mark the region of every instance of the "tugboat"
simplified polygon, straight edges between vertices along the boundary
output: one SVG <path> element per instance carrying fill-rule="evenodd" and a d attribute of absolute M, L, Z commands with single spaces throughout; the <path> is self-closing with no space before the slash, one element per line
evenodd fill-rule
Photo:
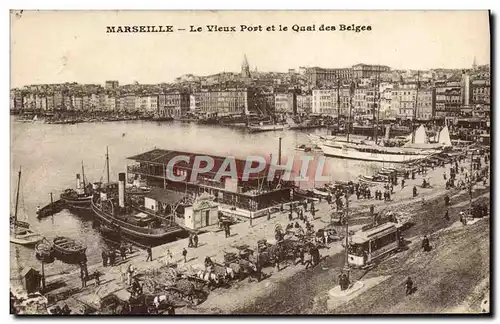
<path fill-rule="evenodd" d="M 90 211 L 90 202 L 92 198 L 93 187 L 90 183 L 86 186 L 83 162 L 82 160 L 82 170 L 83 180 L 80 179 L 80 174 L 76 174 L 76 189 L 66 189 L 60 196 L 61 199 L 66 205 L 70 210 L 83 211 Z"/>
<path fill-rule="evenodd" d="M 18 186 L 16 196 L 15 210 L 14 215 L 10 217 L 10 242 L 13 243 L 23 245 L 33 245 L 39 242 L 45 238 L 41 234 L 37 233 L 30 229 L 30 224 L 26 222 L 22 221 L 18 221 L 18 208 L 20 187 L 21 173 L 21 168 L 18 174 Z"/>
<path fill-rule="evenodd" d="M 119 173 L 118 190 L 115 190 L 116 186 L 104 186 L 97 192 L 95 192 L 91 200 L 91 208 L 97 219 L 103 224 L 114 229 L 119 228 L 121 233 L 136 239 L 143 241 L 156 241 L 166 239 L 174 236 L 184 231 L 175 221 L 174 210 L 169 216 L 144 207 L 139 206 L 126 198 L 126 194 L 125 183 L 126 185 L 125 173 Z"/>

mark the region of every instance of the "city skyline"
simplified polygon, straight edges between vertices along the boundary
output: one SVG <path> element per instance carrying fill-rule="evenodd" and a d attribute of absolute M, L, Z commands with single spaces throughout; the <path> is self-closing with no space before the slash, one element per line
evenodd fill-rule
<path fill-rule="evenodd" d="M 203 76 L 224 72 L 239 72 L 244 54 L 248 57 L 251 71 L 282 72 L 302 66 L 332 68 L 346 68 L 359 63 L 387 65 L 394 69 L 423 70 L 441 68 L 458 69 L 471 67 L 474 59 L 478 65 L 490 64 L 489 16 L 487 11 L 393 12 L 317 11 L 301 12 L 299 16 L 293 12 L 150 12 L 111 11 L 103 12 L 27 12 L 20 19 L 11 15 L 11 88 L 32 84 L 75 82 L 80 83 L 102 83 L 106 80 L 118 80 L 122 85 L 137 82 L 144 84 L 171 83 L 180 75 L 191 74 Z M 316 25 L 316 32 L 279 32 L 191 33 L 187 31 L 170 33 L 116 34 L 106 33 L 106 26 L 135 25 L 173 25 L 177 28 L 215 24 L 222 26 L 238 25 L 244 22 L 251 25 Z M 318 32 L 319 25 L 349 24 L 370 25 L 373 30 L 356 33 L 350 31 Z M 338 52 L 339 47 L 353 50 Z"/>

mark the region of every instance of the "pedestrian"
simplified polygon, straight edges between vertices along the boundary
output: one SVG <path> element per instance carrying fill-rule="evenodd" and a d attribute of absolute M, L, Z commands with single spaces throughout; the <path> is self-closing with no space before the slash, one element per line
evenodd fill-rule
<path fill-rule="evenodd" d="M 424 236 L 422 243 L 422 247 L 425 252 L 431 251 L 430 250 L 430 245 L 429 240 L 427 236 Z"/>
<path fill-rule="evenodd" d="M 126 248 L 124 244 L 122 244 L 124 243 L 120 244 L 120 253 L 122 260 L 125 260 L 126 258 Z"/>
<path fill-rule="evenodd" d="M 94 275 L 96 286 L 99 286 L 100 284 L 100 273 L 99 271 L 95 271 Z"/>
<path fill-rule="evenodd" d="M 450 204 L 450 199 L 448 195 L 445 195 L 444 199 L 445 203 L 445 205 L 447 208 Z"/>
<path fill-rule="evenodd" d="M 375 209 L 374 205 L 371 205 L 370 208 L 370 216 L 373 217 L 374 213 L 374 207 Z"/>
<path fill-rule="evenodd" d="M 415 180 L 415 171 L 412 171 L 412 180 Z"/>
<path fill-rule="evenodd" d="M 292 221 L 293 219 L 292 211 L 290 209 L 288 217 L 289 221 Z"/>
<path fill-rule="evenodd" d="M 413 280 L 412 282 L 411 277 L 408 277 L 405 283 L 406 293 L 406 295 L 410 295 L 413 291 Z"/>
<path fill-rule="evenodd" d="M 112 248 L 112 250 L 109 250 L 108 253 L 109 260 L 109 264 L 112 268 L 115 264 L 115 252 Z"/>
<path fill-rule="evenodd" d="M 173 257 L 171 251 L 168 249 L 166 253 L 166 265 L 169 266 L 173 263 L 172 262 Z"/>
<path fill-rule="evenodd" d="M 127 271 L 127 277 L 128 275 L 127 281 L 129 286 L 132 286 L 133 282 L 133 278 L 135 273 L 135 269 L 133 265 L 131 264 L 130 264 Z"/>
<path fill-rule="evenodd" d="M 152 250 L 151 246 L 148 246 L 147 249 L 147 257 L 146 262 L 151 261 L 153 260 L 152 255 Z"/>
<path fill-rule="evenodd" d="M 413 197 L 416 197 L 417 195 L 417 189 L 415 185 L 413 188 Z"/>
<path fill-rule="evenodd" d="M 227 236 L 230 237 L 231 235 L 231 231 L 230 224 L 228 224 L 227 227 Z"/>
<path fill-rule="evenodd" d="M 80 278 L 81 276 L 82 289 L 86 287 L 86 279 L 83 267 L 83 265 L 80 265 L 80 271 L 81 269 Z"/>
<path fill-rule="evenodd" d="M 271 218 L 271 212 L 269 208 L 267 211 L 267 220 L 270 220 Z"/>
<path fill-rule="evenodd" d="M 448 208 L 445 213 L 444 219 L 447 221 L 449 221 L 450 220 Z"/>
<path fill-rule="evenodd" d="M 199 241 L 197 233 L 195 232 L 193 236 L 193 243 L 195 248 L 199 247 L 198 246 L 198 239 Z"/>
<path fill-rule="evenodd" d="M 405 184 L 405 180 L 403 178 L 401 181 L 401 189 L 403 189 Z"/>
<path fill-rule="evenodd" d="M 184 247 L 182 253 L 184 259 L 184 263 L 187 263 L 187 251 Z"/>
<path fill-rule="evenodd" d="M 190 233 L 189 236 L 188 241 L 189 239 L 188 248 L 194 247 L 193 246 L 193 233 Z"/>
<path fill-rule="evenodd" d="M 446 180 L 447 178 L 446 173 L 447 172 L 443 173 L 443 179 Z"/>
<path fill-rule="evenodd" d="M 106 250 L 104 249 L 103 248 L 101 256 L 102 254 L 103 267 L 107 267 L 108 263 L 108 255 Z"/>

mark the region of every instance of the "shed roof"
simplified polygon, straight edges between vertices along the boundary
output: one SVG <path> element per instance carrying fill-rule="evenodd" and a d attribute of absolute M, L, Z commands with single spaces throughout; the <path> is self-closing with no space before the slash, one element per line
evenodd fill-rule
<path fill-rule="evenodd" d="M 166 190 L 162 188 L 153 187 L 150 192 L 148 192 L 145 196 L 145 197 L 153 199 L 157 201 L 171 205 L 175 204 L 181 200 L 185 197 L 185 194 L 169 190 Z"/>

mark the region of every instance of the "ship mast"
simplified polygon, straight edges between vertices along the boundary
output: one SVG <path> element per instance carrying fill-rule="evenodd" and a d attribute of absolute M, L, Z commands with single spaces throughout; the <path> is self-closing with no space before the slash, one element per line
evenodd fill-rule
<path fill-rule="evenodd" d="M 353 97 L 355 90 L 355 84 L 353 80 L 351 80 L 350 89 L 349 109 L 348 120 L 346 127 L 346 133 L 347 131 L 346 139 L 348 143 L 349 141 L 349 136 L 351 120 L 352 107 L 352 103 Z"/>
<path fill-rule="evenodd" d="M 21 167 L 18 173 L 18 186 L 16 196 L 15 209 L 14 218 L 15 222 L 14 225 L 17 221 L 18 206 L 19 200 L 20 185 L 21 173 Z"/>
<path fill-rule="evenodd" d="M 340 131 L 340 80 L 341 79 L 337 78 L 337 132 Z"/>
<path fill-rule="evenodd" d="M 82 162 L 82 178 L 84 190 L 85 190 L 86 186 L 85 180 L 84 167 L 83 160 Z"/>
<path fill-rule="evenodd" d="M 416 142 L 415 141 L 415 135 L 414 124 L 416 117 L 416 113 L 418 102 L 419 83 L 419 70 L 417 70 L 417 79 L 416 90 L 415 105 L 413 110 L 412 125 L 412 143 Z"/>
<path fill-rule="evenodd" d="M 379 65 L 376 80 L 376 85 L 374 91 L 374 109 L 373 114 L 374 119 L 376 122 L 374 129 L 374 140 L 375 144 L 377 144 L 377 140 L 379 121 L 380 100 L 379 96 L 380 84 L 380 67 Z M 376 106 L 376 116 L 375 113 L 375 104 Z"/>
<path fill-rule="evenodd" d="M 109 164 L 109 160 L 108 145 L 106 148 L 106 162 L 107 178 L 107 182 L 109 185 L 110 181 L 110 177 Z"/>

